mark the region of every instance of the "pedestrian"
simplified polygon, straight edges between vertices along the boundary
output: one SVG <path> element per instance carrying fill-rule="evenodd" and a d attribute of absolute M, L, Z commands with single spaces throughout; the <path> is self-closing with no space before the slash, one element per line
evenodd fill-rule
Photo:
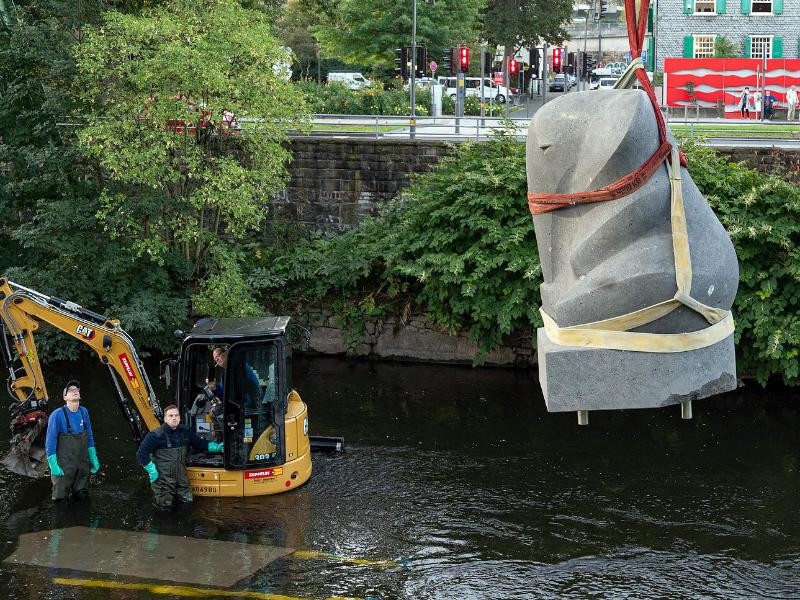
<path fill-rule="evenodd" d="M 745 117 L 749 119 L 750 117 L 749 105 L 750 101 L 750 94 L 749 87 L 746 86 L 742 92 L 740 96 L 739 106 L 740 108 L 741 118 L 744 119 Z"/>
<path fill-rule="evenodd" d="M 786 95 L 786 100 L 788 109 L 787 120 L 791 121 L 795 119 L 795 114 L 798 104 L 798 94 L 794 85 L 791 85 Z"/>
<path fill-rule="evenodd" d="M 98 472 L 100 468 L 95 447 L 95 443 L 88 410 L 81 406 L 80 383 L 76 380 L 70 380 L 63 390 L 64 405 L 49 415 L 45 446 L 46 454 L 51 473 L 52 487 L 52 500 L 59 502 L 71 497 L 77 500 L 87 498 L 90 475 Z"/>
<path fill-rule="evenodd" d="M 778 99 L 768 90 L 766 90 L 766 95 L 764 96 L 764 100 L 763 104 L 764 108 L 764 116 L 766 120 L 771 120 L 774 114 L 775 110 L 775 105 Z"/>
<path fill-rule="evenodd" d="M 180 412 L 176 405 L 168 405 L 164 411 L 164 424 L 146 435 L 137 451 L 137 458 L 148 474 L 154 496 L 154 505 L 161 510 L 171 510 L 176 502 L 180 504 L 191 503 L 193 499 L 186 469 L 186 461 L 189 446 L 203 452 L 218 453 L 223 451 L 223 443 L 211 442 L 198 436 L 187 427 L 180 424 Z"/>

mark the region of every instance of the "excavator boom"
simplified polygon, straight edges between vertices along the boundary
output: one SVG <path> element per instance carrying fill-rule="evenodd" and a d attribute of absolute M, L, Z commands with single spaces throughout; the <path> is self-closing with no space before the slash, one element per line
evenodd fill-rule
<path fill-rule="evenodd" d="M 16 402 L 11 411 L 12 416 L 11 452 L 2 462 L 9 470 L 24 475 L 39 476 L 45 452 L 40 446 L 46 428 L 49 397 L 38 356 L 34 337 L 41 323 L 47 323 L 70 335 L 93 349 L 101 362 L 107 366 L 115 385 L 118 403 L 131 428 L 134 439 L 139 442 L 146 432 L 159 426 L 162 412 L 132 340 L 117 321 L 86 309 L 75 303 L 34 291 L 12 282 L 5 278 L 0 278 L 0 327 L 3 333 L 0 348 L 8 373 L 8 390 Z"/>

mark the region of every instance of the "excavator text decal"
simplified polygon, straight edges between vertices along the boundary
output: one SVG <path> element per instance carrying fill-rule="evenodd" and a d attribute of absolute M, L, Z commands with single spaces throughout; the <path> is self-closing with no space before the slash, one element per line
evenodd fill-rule
<path fill-rule="evenodd" d="M 257 479 L 274 477 L 283 474 L 283 469 L 279 467 L 277 468 L 273 468 L 256 471 L 246 471 L 244 474 L 245 479 Z"/>
<path fill-rule="evenodd" d="M 79 336 L 80 335 L 87 340 L 91 340 L 95 337 L 95 333 L 94 329 L 88 327 L 83 325 L 78 325 L 76 332 Z"/>
<path fill-rule="evenodd" d="M 133 369 L 131 366 L 130 361 L 126 353 L 119 354 L 119 360 L 123 367 L 127 377 L 130 383 L 133 388 L 138 389 L 140 386 Z"/>

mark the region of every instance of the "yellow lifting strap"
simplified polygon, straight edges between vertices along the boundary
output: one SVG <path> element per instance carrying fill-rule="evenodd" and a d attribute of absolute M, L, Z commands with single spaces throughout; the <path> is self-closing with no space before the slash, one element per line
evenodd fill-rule
<path fill-rule="evenodd" d="M 677 150 L 673 147 L 670 161 L 667 165 L 671 188 L 671 223 L 677 290 L 673 298 L 639 310 L 605 320 L 562 328 L 540 307 L 545 330 L 551 341 L 560 345 L 645 352 L 683 352 L 710 346 L 726 338 L 734 332 L 734 323 L 731 311 L 710 307 L 690 297 L 692 270 L 685 212 L 682 199 L 680 165 Z M 654 321 L 668 314 L 680 305 L 684 305 L 701 314 L 712 325 L 701 330 L 676 334 L 639 333 L 628 331 Z"/>

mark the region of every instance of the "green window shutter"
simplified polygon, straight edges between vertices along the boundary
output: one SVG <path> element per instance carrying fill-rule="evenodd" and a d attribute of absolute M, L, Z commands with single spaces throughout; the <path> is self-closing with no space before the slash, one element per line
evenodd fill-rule
<path fill-rule="evenodd" d="M 773 4 L 772 11 L 774 15 L 782 14 L 783 10 L 783 0 L 773 0 Z"/>
<path fill-rule="evenodd" d="M 717 14 L 726 14 L 726 0 L 717 0 L 716 5 L 716 10 Z"/>
<path fill-rule="evenodd" d="M 683 58 L 694 58 L 694 43 L 693 36 L 685 36 L 683 46 Z"/>
<path fill-rule="evenodd" d="M 771 58 L 783 58 L 783 42 L 782 37 L 778 36 L 774 36 L 772 39 L 772 49 Z"/>
<path fill-rule="evenodd" d="M 740 8 L 741 14 L 750 14 L 751 10 L 751 0 L 741 0 L 741 3 Z M 749 57 L 749 52 L 748 55 Z"/>
<path fill-rule="evenodd" d="M 684 13 L 687 14 L 693 14 L 694 12 L 694 0 L 683 0 L 684 2 Z"/>
<path fill-rule="evenodd" d="M 653 36 L 648 39 L 648 52 L 646 70 L 655 71 L 654 65 L 655 51 L 655 40 Z"/>
<path fill-rule="evenodd" d="M 751 37 L 747 36 L 745 40 L 745 58 L 750 58 L 751 56 Z"/>

